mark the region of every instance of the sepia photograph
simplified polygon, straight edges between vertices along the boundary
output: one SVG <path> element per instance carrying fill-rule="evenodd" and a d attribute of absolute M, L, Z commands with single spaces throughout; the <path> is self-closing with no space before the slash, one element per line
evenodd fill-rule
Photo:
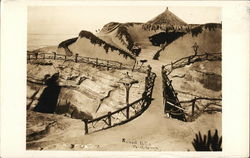
<path fill-rule="evenodd" d="M 221 7 L 179 7 L 157 6 L 83 6 L 79 7 L 49 6 L 29 6 L 27 13 L 27 85 L 26 150 L 67 150 L 108 151 L 222 151 L 222 83 L 221 64 L 222 60 L 221 45 L 222 30 Z"/>
<path fill-rule="evenodd" d="M 121 0 L 117 1 L 99 0 L 86 1 L 74 0 L 27 0 L 2 0 L 1 4 L 0 91 L 0 158 L 31 158 L 35 157 L 90 158 L 190 158 L 209 157 L 224 158 L 228 157 L 243 158 L 249 157 L 249 71 L 250 16 L 249 12 L 250 2 L 245 1 L 137 1 Z"/>
<path fill-rule="evenodd" d="M 179 6 L 139 6 L 100 6 L 27 6 L 27 57 L 26 136 L 26 150 L 120 151 L 223 151 L 222 130 L 222 30 L 221 7 Z"/>

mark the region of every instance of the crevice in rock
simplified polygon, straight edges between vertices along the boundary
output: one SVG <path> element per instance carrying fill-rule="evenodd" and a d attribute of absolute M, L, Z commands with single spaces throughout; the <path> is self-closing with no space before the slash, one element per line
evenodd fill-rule
<path fill-rule="evenodd" d="M 101 98 L 98 106 L 96 110 L 96 114 L 97 113 L 101 106 L 101 105 L 105 99 L 109 98 L 111 93 L 113 90 L 113 89 L 109 91 L 105 97 Z"/>
<path fill-rule="evenodd" d="M 173 75 L 172 78 L 184 78 L 185 76 L 185 74 L 181 75 Z"/>
<path fill-rule="evenodd" d="M 84 76 L 80 77 L 80 78 L 77 84 L 78 85 L 82 85 L 80 84 L 88 78 Z"/>
<path fill-rule="evenodd" d="M 34 109 L 34 111 L 38 112 L 47 113 L 54 113 L 57 105 L 58 98 L 61 88 L 61 86 L 59 86 L 57 81 L 59 78 L 59 73 L 56 73 L 50 78 L 45 81 L 45 83 L 47 86 L 44 90 L 39 99 L 39 101 L 37 105 Z"/>

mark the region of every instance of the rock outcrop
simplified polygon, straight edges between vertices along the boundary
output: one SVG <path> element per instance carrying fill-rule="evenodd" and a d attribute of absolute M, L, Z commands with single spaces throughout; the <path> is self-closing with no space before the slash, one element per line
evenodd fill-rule
<path fill-rule="evenodd" d="M 28 63 L 27 104 L 27 109 L 45 113 L 52 113 L 63 114 L 69 117 L 79 119 L 91 119 L 107 113 L 107 112 L 116 110 L 117 108 L 125 106 L 125 98 L 124 100 L 125 91 L 123 85 L 119 84 L 118 82 L 123 75 L 121 75 L 127 71 L 123 70 L 114 70 L 110 71 L 94 68 L 90 65 L 81 63 L 58 61 L 41 60 L 36 62 L 43 63 L 51 62 L 53 65 L 36 64 L 35 61 Z M 140 86 L 133 86 L 131 93 L 131 97 L 132 101 L 140 98 L 144 87 L 144 75 L 135 73 L 134 71 L 133 76 L 140 81 Z"/>

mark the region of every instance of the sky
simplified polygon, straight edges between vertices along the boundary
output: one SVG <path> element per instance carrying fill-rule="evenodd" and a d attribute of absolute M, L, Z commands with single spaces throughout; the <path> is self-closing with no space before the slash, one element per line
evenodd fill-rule
<path fill-rule="evenodd" d="M 101 29 L 104 25 L 110 22 L 147 22 L 161 13 L 164 12 L 167 6 L 102 6 L 29 6 L 28 9 L 28 34 L 64 34 L 77 35 L 82 30 L 86 30 L 94 33 L 96 29 Z M 201 24 L 211 22 L 221 23 L 221 8 L 215 7 L 168 7 L 170 11 L 186 22 L 190 24 L 190 23 Z"/>

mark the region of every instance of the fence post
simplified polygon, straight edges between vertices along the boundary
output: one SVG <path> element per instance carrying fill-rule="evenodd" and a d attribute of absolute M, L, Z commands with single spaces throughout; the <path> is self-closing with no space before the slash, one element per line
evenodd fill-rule
<path fill-rule="evenodd" d="M 65 62 L 67 58 L 67 55 L 65 55 Z"/>
<path fill-rule="evenodd" d="M 98 58 L 96 58 L 96 66 L 98 66 Z"/>
<path fill-rule="evenodd" d="M 56 52 L 53 52 L 54 56 L 54 61 L 56 58 Z"/>
<path fill-rule="evenodd" d="M 162 69 L 162 73 L 164 73 L 164 70 L 165 66 L 163 64 L 161 68 Z"/>
<path fill-rule="evenodd" d="M 126 113 L 127 118 L 128 120 L 130 116 L 129 115 L 129 106 L 127 106 Z"/>
<path fill-rule="evenodd" d="M 35 58 L 37 61 L 38 57 L 38 52 L 36 52 L 35 54 Z"/>
<path fill-rule="evenodd" d="M 178 94 L 176 91 L 175 94 L 176 98 Z"/>
<path fill-rule="evenodd" d="M 83 120 L 85 124 L 85 134 L 88 134 L 88 120 L 86 119 Z"/>
<path fill-rule="evenodd" d="M 110 128 L 112 124 L 111 119 L 111 112 L 108 112 L 108 122 Z"/>
<path fill-rule="evenodd" d="M 107 70 L 109 70 L 109 61 L 107 59 Z"/>
<path fill-rule="evenodd" d="M 147 86 L 150 78 L 151 70 L 152 69 L 150 65 L 148 65 L 147 74 L 147 76 L 145 78 L 145 90 L 143 91 L 147 92 Z"/>
<path fill-rule="evenodd" d="M 28 58 L 29 61 L 30 59 L 30 54 L 27 54 Z"/>
<path fill-rule="evenodd" d="M 173 63 L 171 61 L 171 70 L 173 70 Z"/>
<path fill-rule="evenodd" d="M 148 75 L 145 77 L 145 91 L 144 89 L 145 93 L 147 91 L 147 87 L 149 78 Z"/>
<path fill-rule="evenodd" d="M 166 85 L 165 81 L 166 83 L 165 78 L 166 73 L 165 75 L 164 65 L 162 65 L 161 70 L 162 68 L 161 72 L 162 70 L 162 84 L 163 98 L 163 105 L 165 108 L 165 83 Z"/>
<path fill-rule="evenodd" d="M 206 51 L 205 55 L 206 53 L 206 60 L 208 60 L 208 55 L 209 55 Z"/>
<path fill-rule="evenodd" d="M 151 72 L 152 68 L 149 64 L 148 66 L 147 75 L 147 77 L 150 77 Z"/>
<path fill-rule="evenodd" d="M 172 80 L 169 80 L 169 84 L 172 85 Z"/>
<path fill-rule="evenodd" d="M 153 90 L 154 85 L 155 81 L 155 75 L 153 78 L 153 81 L 151 81 L 153 85 L 152 86 L 150 90 L 150 98 L 152 98 Z"/>
<path fill-rule="evenodd" d="M 192 102 L 192 118 L 194 115 L 194 110 L 196 99 L 196 97 L 195 97 Z"/>
<path fill-rule="evenodd" d="M 75 61 L 77 64 L 78 60 L 78 54 L 76 54 L 75 57 Z"/>
<path fill-rule="evenodd" d="M 188 60 L 188 64 L 190 64 L 191 57 L 189 55 Z"/>

